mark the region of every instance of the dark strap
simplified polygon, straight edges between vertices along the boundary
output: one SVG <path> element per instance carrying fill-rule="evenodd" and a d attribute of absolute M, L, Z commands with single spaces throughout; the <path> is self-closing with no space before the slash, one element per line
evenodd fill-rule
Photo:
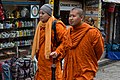
<path fill-rule="evenodd" d="M 56 58 L 53 58 L 53 62 L 51 67 L 52 71 L 52 79 L 50 80 L 56 80 L 55 75 L 56 70 L 56 66 L 55 62 Z M 54 20 L 52 23 L 52 28 L 54 31 L 54 42 L 57 43 L 57 38 L 56 35 L 57 37 L 56 32 L 56 24 L 57 20 Z"/>
<path fill-rule="evenodd" d="M 56 43 L 56 47 L 58 47 L 60 44 L 61 43 L 57 41 L 56 28 L 57 19 L 56 21 L 55 19 L 52 23 L 52 28 L 54 31 L 54 42 Z M 63 59 L 60 60 L 61 66 L 61 70 L 62 68 L 62 61 Z M 53 59 L 53 64 L 55 64 L 55 61 L 54 63 L 55 59 Z"/>
<path fill-rule="evenodd" d="M 57 20 L 54 20 L 52 23 L 52 28 L 54 31 L 54 42 L 58 43 L 57 42 L 57 38 L 56 31 L 56 26 Z"/>

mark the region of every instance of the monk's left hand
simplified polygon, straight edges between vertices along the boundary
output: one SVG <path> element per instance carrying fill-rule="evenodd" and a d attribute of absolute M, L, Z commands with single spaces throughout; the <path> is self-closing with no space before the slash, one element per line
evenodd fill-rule
<path fill-rule="evenodd" d="M 58 54 L 54 51 L 55 52 L 50 53 L 50 56 L 53 58 L 57 58 Z"/>

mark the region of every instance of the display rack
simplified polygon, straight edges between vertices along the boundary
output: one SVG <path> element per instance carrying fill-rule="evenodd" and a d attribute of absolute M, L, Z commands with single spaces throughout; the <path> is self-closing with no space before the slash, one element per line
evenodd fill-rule
<path fill-rule="evenodd" d="M 14 55 L 15 56 L 19 57 L 29 55 L 31 50 L 31 45 L 33 40 L 35 29 L 35 19 L 31 18 L 30 17 L 30 5 L 40 4 L 40 2 L 23 2 L 7 1 L 2 1 L 3 5 L 11 6 L 10 5 L 13 7 L 14 4 L 16 8 L 16 4 L 17 5 L 19 9 L 17 9 L 18 11 L 13 10 L 15 11 L 15 13 L 11 13 L 14 11 L 10 10 L 6 10 L 5 12 L 6 12 L 6 19 L 4 20 L 0 20 L 0 60 L 9 58 Z M 29 11 L 29 13 L 27 13 L 27 16 L 24 16 L 24 13 L 21 11 L 26 7 Z M 13 11 L 11 12 L 7 12 L 8 11 Z M 19 15 L 18 14 L 19 11 Z M 17 16 L 16 14 L 17 12 Z"/>
<path fill-rule="evenodd" d="M 12 18 L 13 22 L 7 22 L 4 24 L 5 23 L 0 23 L 4 26 L 2 28 L 1 26 L 0 33 L 0 41 L 1 55 L 2 53 L 5 54 L 16 54 L 16 49 L 18 46 L 19 52 L 19 53 L 21 52 L 28 53 L 29 50 L 32 43 L 33 38 L 34 34 L 34 20 L 22 18 L 18 18 L 20 19 L 13 19 Z M 10 19 L 9 19 L 10 21 L 12 20 Z"/>

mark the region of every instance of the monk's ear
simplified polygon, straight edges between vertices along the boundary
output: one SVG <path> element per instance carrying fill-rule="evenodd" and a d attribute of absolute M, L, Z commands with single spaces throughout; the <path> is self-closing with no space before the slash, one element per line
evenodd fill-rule
<path fill-rule="evenodd" d="M 85 19 L 84 18 L 83 14 L 81 17 L 81 20 Z"/>

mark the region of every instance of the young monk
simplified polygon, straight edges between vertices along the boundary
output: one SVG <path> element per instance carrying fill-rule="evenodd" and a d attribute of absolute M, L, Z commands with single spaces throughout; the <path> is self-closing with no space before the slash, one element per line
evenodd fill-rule
<path fill-rule="evenodd" d="M 63 80 L 93 80 L 98 69 L 98 64 L 97 62 L 100 58 L 104 50 L 104 42 L 102 36 L 100 32 L 97 28 L 93 27 L 88 24 L 84 22 L 83 21 L 83 10 L 79 8 L 76 7 L 71 10 L 70 9 L 69 18 L 69 23 L 71 26 L 68 30 L 68 31 L 70 34 L 72 42 L 72 47 L 68 52 L 67 50 L 64 63 L 63 74 Z"/>
<path fill-rule="evenodd" d="M 35 55 L 36 55 L 38 62 L 38 70 L 36 71 L 35 80 L 51 80 L 52 74 L 51 65 L 52 67 L 52 59 L 53 61 L 52 57 L 56 57 L 56 61 L 55 62 L 56 66 L 56 70 L 55 74 L 56 80 L 62 80 L 62 73 L 61 69 L 60 62 L 61 57 L 65 51 L 66 50 L 69 48 L 69 41 L 68 36 L 66 32 L 66 27 L 62 21 L 58 21 L 56 24 L 56 34 L 57 42 L 59 42 L 59 45 L 57 45 L 59 47 L 56 47 L 56 45 L 58 43 L 55 43 L 54 38 L 54 30 L 52 28 L 52 23 L 55 19 L 56 20 L 52 15 L 52 6 L 49 4 L 44 4 L 40 9 L 39 13 L 40 15 L 40 20 L 37 26 L 34 38 L 32 49 L 32 58 L 33 60 Z M 53 53 L 55 54 L 51 54 L 51 52 Z"/>

